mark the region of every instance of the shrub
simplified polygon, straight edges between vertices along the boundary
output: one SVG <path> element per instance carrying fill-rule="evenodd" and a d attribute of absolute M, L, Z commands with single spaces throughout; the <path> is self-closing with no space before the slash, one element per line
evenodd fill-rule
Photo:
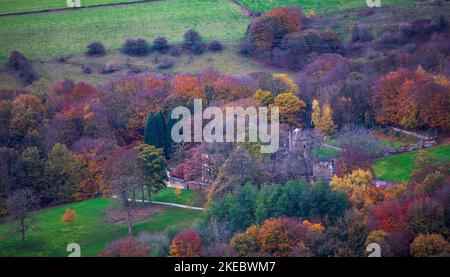
<path fill-rule="evenodd" d="M 217 40 L 212 42 L 211 42 L 208 48 L 209 48 L 210 51 L 215 52 L 222 51 L 223 49 L 223 48 L 222 44 L 218 41 Z"/>
<path fill-rule="evenodd" d="M 206 45 L 202 43 L 199 43 L 194 45 L 193 46 L 191 50 L 192 52 L 193 53 L 197 55 L 200 55 L 204 53 L 206 48 Z"/>
<path fill-rule="evenodd" d="M 316 50 L 319 52 L 324 53 L 337 53 L 343 50 L 343 46 L 337 34 L 331 30 L 327 30 L 320 32 L 320 45 L 318 45 Z"/>
<path fill-rule="evenodd" d="M 167 53 L 170 47 L 166 38 L 164 37 L 157 37 L 153 42 L 153 50 L 157 51 L 161 53 Z"/>
<path fill-rule="evenodd" d="M 162 61 L 164 62 L 159 63 L 157 67 L 159 68 L 157 69 L 163 69 L 161 70 L 168 69 L 169 69 L 173 67 L 174 63 L 172 60 L 167 59 L 167 60 Z"/>
<path fill-rule="evenodd" d="M 70 209 L 66 209 L 64 214 L 61 218 L 61 221 L 66 224 L 70 222 L 76 222 L 76 215 L 75 210 Z"/>
<path fill-rule="evenodd" d="M 108 248 L 97 255 L 100 257 L 146 257 L 149 253 L 149 247 L 140 245 L 136 240 L 131 237 L 126 238 L 122 239 L 112 242 Z"/>
<path fill-rule="evenodd" d="M 82 72 L 86 74 L 91 74 L 93 70 L 91 66 L 89 65 L 82 65 Z"/>
<path fill-rule="evenodd" d="M 170 47 L 169 51 L 169 55 L 173 56 L 174 57 L 180 56 L 182 52 L 182 50 L 180 46 L 174 46 Z"/>
<path fill-rule="evenodd" d="M 382 34 L 382 41 L 384 44 L 391 45 L 397 45 L 404 44 L 406 41 L 405 33 L 406 33 L 410 32 L 408 30 L 410 29 L 406 29 L 402 30 L 397 28 L 397 29 L 390 30 L 386 31 Z"/>
<path fill-rule="evenodd" d="M 307 52 L 309 51 L 309 47 L 306 38 L 305 34 L 299 33 L 293 33 L 287 35 L 281 40 L 280 45 L 280 49 L 291 52 L 299 53 L 300 52 Z"/>
<path fill-rule="evenodd" d="M 239 54 L 240 54 L 244 56 L 251 56 L 255 53 L 256 47 L 257 46 L 253 43 L 247 40 L 243 40 L 239 46 Z"/>
<path fill-rule="evenodd" d="M 87 46 L 88 50 L 86 53 L 89 56 L 100 56 L 104 55 L 106 51 L 105 50 L 104 45 L 100 42 L 93 42 Z"/>
<path fill-rule="evenodd" d="M 178 234 L 174 237 L 170 247 L 169 254 L 172 257 L 197 257 L 202 256 L 204 252 L 202 247 L 200 234 L 196 231 L 192 230 L 187 230 Z"/>
<path fill-rule="evenodd" d="M 373 37 L 369 29 L 356 25 L 353 27 L 352 34 L 352 42 L 356 42 L 359 41 L 363 42 L 370 41 L 374 38 Z"/>
<path fill-rule="evenodd" d="M 26 84 L 28 85 L 32 83 L 37 80 L 38 80 L 38 76 L 36 72 L 34 70 L 31 64 L 25 56 L 19 52 L 10 55 L 10 59 L 8 63 L 10 67 L 18 71 L 20 79 Z"/>
<path fill-rule="evenodd" d="M 146 40 L 142 39 L 136 39 L 138 40 L 131 39 L 127 39 L 122 48 L 123 53 L 124 53 L 131 56 L 144 56 L 148 54 L 150 52 L 150 48 Z"/>
<path fill-rule="evenodd" d="M 7 65 L 12 69 L 17 71 L 18 69 L 19 71 L 19 66 L 22 61 L 27 60 L 27 58 L 20 52 L 16 50 L 15 50 L 10 53 Z"/>
<path fill-rule="evenodd" d="M 198 32 L 192 29 L 190 29 L 185 33 L 184 34 L 184 40 L 183 44 L 184 48 L 189 49 L 187 50 L 192 50 L 198 45 L 203 43 L 202 40 L 202 38 Z"/>

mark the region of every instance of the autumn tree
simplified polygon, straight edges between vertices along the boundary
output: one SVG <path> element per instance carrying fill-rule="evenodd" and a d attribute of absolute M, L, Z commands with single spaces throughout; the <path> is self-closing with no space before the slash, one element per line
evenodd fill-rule
<path fill-rule="evenodd" d="M 336 129 L 336 125 L 334 123 L 332 116 L 332 111 L 330 105 L 326 104 L 321 109 L 317 100 L 313 100 L 312 105 L 312 109 L 313 111 L 311 117 L 311 122 L 317 130 L 324 133 L 329 135 L 329 134 L 333 133 Z"/>
<path fill-rule="evenodd" d="M 270 49 L 278 45 L 284 36 L 291 33 L 301 32 L 301 21 L 304 16 L 303 11 L 296 7 L 278 7 L 270 10 L 262 16 L 255 19 L 251 24 L 249 28 L 249 39 L 253 42 L 260 48 L 265 49 Z"/>
<path fill-rule="evenodd" d="M 420 67 L 414 71 L 402 69 L 390 73 L 380 78 L 375 89 L 374 100 L 381 105 L 377 112 L 376 121 L 382 124 L 390 124 L 402 126 L 408 128 L 416 128 L 425 127 L 443 130 L 447 130 L 449 126 L 448 119 L 450 115 L 448 110 L 445 106 L 449 95 L 450 82 L 445 77 L 437 76 L 431 76 Z"/>
<path fill-rule="evenodd" d="M 360 146 L 355 144 L 344 144 L 340 146 L 341 150 L 338 155 L 337 159 L 336 159 L 334 164 L 335 168 L 335 174 L 340 177 L 349 174 L 356 169 L 371 170 L 371 157 L 367 151 Z"/>
<path fill-rule="evenodd" d="M 282 93 L 275 97 L 274 101 L 271 107 L 278 107 L 280 114 L 280 122 L 287 123 L 294 126 L 302 126 L 302 120 L 304 116 L 306 105 L 304 101 L 300 99 L 292 93 Z"/>
<path fill-rule="evenodd" d="M 204 252 L 202 245 L 200 234 L 194 230 L 187 230 L 175 235 L 172 241 L 169 252 L 169 256 L 174 257 L 198 257 L 203 256 Z"/>
<path fill-rule="evenodd" d="M 32 136 L 38 136 L 38 129 L 39 125 L 42 120 L 44 111 L 44 107 L 40 99 L 35 96 L 30 95 L 26 94 L 19 94 L 12 103 L 11 117 L 10 122 L 9 131 L 14 143 L 19 144 L 28 138 L 28 139 L 32 139 Z"/>
<path fill-rule="evenodd" d="M 75 156 L 72 154 L 64 144 L 55 144 L 49 154 L 45 164 L 45 178 L 47 187 L 42 192 L 43 201 L 47 203 L 64 203 L 73 200 L 74 195 L 78 188 L 78 184 L 82 178 L 86 166 Z"/>
<path fill-rule="evenodd" d="M 259 185 L 266 181 L 267 174 L 263 164 L 257 157 L 250 156 L 247 150 L 241 147 L 236 149 L 219 169 L 217 178 L 209 190 L 209 198 L 213 199 L 224 195 L 233 190 L 234 187 L 241 186 L 247 183 L 255 185 Z"/>
<path fill-rule="evenodd" d="M 183 75 L 178 75 L 172 79 L 170 87 L 169 100 L 175 101 L 179 103 L 183 103 L 186 104 L 195 99 L 204 99 L 204 91 L 202 86 L 200 82 L 197 77 L 185 74 L 181 74 Z"/>
<path fill-rule="evenodd" d="M 75 210 L 70 209 L 66 209 L 64 214 L 61 218 L 61 220 L 63 223 L 76 222 L 76 215 Z"/>
<path fill-rule="evenodd" d="M 450 244 L 444 239 L 442 235 L 438 234 L 419 234 L 410 245 L 410 252 L 412 256 L 417 257 L 427 257 L 441 255 L 448 255 L 450 250 Z"/>
<path fill-rule="evenodd" d="M 139 244 L 133 237 L 127 237 L 112 242 L 108 247 L 108 248 L 104 250 L 97 255 L 100 257 L 145 257 L 149 255 L 150 247 Z"/>
<path fill-rule="evenodd" d="M 408 232 L 411 236 L 415 236 L 419 234 L 436 233 L 441 233 L 446 232 L 445 227 L 445 216 L 443 207 L 438 203 L 434 201 L 429 199 L 421 200 L 420 199 L 409 205 L 406 212 L 406 224 Z"/>

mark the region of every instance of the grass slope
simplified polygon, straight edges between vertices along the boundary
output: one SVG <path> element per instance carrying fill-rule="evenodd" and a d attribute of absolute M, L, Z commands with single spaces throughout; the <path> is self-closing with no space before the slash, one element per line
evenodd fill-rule
<path fill-rule="evenodd" d="M 26 12 L 44 10 L 51 10 L 64 8 L 68 8 L 67 0 L 0 0 L 0 14 L 6 14 L 20 12 Z M 132 2 L 137 0 L 81 0 L 81 7 L 100 5 L 101 4 L 110 4 L 117 3 Z"/>
<path fill-rule="evenodd" d="M 250 10 L 256 12 L 256 11 L 265 12 L 273 8 L 281 6 L 297 6 L 301 7 L 305 11 L 330 11 L 341 10 L 358 7 L 367 6 L 366 0 L 268 0 L 264 1 L 258 0 L 237 0 L 240 4 L 244 6 Z M 383 0 L 381 5 L 385 4 L 399 2 L 405 2 L 405 0 Z"/>
<path fill-rule="evenodd" d="M 72 54 L 84 52 L 88 43 L 95 41 L 102 41 L 107 49 L 118 49 L 126 38 L 144 38 L 151 41 L 157 36 L 166 36 L 171 43 L 181 43 L 184 32 L 191 28 L 197 29 L 206 41 L 215 39 L 225 41 L 235 40 L 243 37 L 249 20 L 239 9 L 236 5 L 226 0 L 168 0 L 118 7 L 106 7 L 87 10 L 68 11 L 55 13 L 0 17 L 0 62 L 4 62 L 7 58 L 9 52 L 15 49 L 22 51 L 30 58 L 55 56 L 63 54 Z"/>
<path fill-rule="evenodd" d="M 414 159 L 418 153 L 416 150 L 415 152 L 411 152 L 377 159 L 373 165 L 373 168 L 375 172 L 377 179 L 380 179 L 388 181 L 408 181 L 411 175 L 414 163 Z M 437 159 L 443 162 L 450 162 L 450 143 L 445 145 L 441 145 L 427 149 L 425 150 L 435 155 Z"/>
<path fill-rule="evenodd" d="M 20 239 L 18 234 L 11 234 L 11 223 L 4 223 L 0 224 L 0 256 L 67 256 L 66 248 L 67 244 L 75 242 L 81 245 L 81 256 L 94 256 L 101 251 L 113 240 L 126 236 L 127 232 L 127 228 L 126 224 L 116 224 L 105 221 L 105 211 L 111 205 L 111 201 L 106 199 L 98 198 L 42 210 L 35 213 L 35 222 L 34 226 L 27 235 L 25 246 L 20 246 Z M 163 212 L 151 215 L 148 220 L 136 222 L 134 225 L 134 232 L 139 233 L 140 231 L 159 232 L 164 231 L 167 227 L 175 225 L 184 226 L 190 226 L 195 219 L 202 212 L 192 210 L 170 207 L 162 207 Z M 60 217 L 63 215 L 66 208 L 74 209 L 76 213 L 76 222 L 65 224 L 60 221 Z"/>

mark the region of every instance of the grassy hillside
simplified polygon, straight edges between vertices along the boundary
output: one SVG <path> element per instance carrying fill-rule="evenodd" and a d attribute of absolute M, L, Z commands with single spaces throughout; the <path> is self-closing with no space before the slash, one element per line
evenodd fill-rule
<path fill-rule="evenodd" d="M 376 160 L 373 166 L 377 178 L 380 179 L 390 181 L 408 181 L 411 175 L 413 166 L 414 164 L 414 160 L 418 152 L 416 151 L 393 156 L 380 158 Z M 445 145 L 441 145 L 425 150 L 435 155 L 438 160 L 445 162 L 450 162 L 450 143 Z"/>
<path fill-rule="evenodd" d="M 127 228 L 126 223 L 113 223 L 106 220 L 106 211 L 112 204 L 110 200 L 99 198 L 41 210 L 35 213 L 35 223 L 33 228 L 28 233 L 25 245 L 21 248 L 19 235 L 11 233 L 11 223 L 0 223 L 0 256 L 67 256 L 66 248 L 67 244 L 75 242 L 81 245 L 81 256 L 94 256 L 101 251 L 113 240 L 126 236 L 127 232 Z M 150 215 L 144 220 L 139 221 L 134 224 L 134 232 L 138 233 L 143 230 L 151 232 L 161 232 L 170 226 L 190 226 L 193 222 L 202 212 L 171 207 L 158 206 L 159 212 Z M 64 224 L 59 220 L 67 207 L 76 211 L 76 222 Z"/>
<path fill-rule="evenodd" d="M 300 7 L 306 11 L 327 11 L 340 10 L 359 7 L 367 6 L 366 0 L 269 0 L 265 1 L 257 0 L 236 0 L 238 2 L 252 11 L 257 12 L 255 11 L 265 12 L 275 7 L 282 6 L 291 6 L 295 5 Z M 385 4 L 399 2 L 407 2 L 404 0 L 383 0 L 381 4 Z"/>
<path fill-rule="evenodd" d="M 88 43 L 95 41 L 102 41 L 107 49 L 118 49 L 126 38 L 144 38 L 151 41 L 157 36 L 166 36 L 171 43 L 180 43 L 184 34 L 188 29 L 193 28 L 200 32 L 206 41 L 216 39 L 224 41 L 235 40 L 243 37 L 249 20 L 239 9 L 236 5 L 226 0 L 170 0 L 116 7 L 106 7 L 87 10 L 68 11 L 55 13 L 0 17 L 0 36 L 2 41 L 0 45 L 0 62 L 4 62 L 7 58 L 9 52 L 15 49 L 22 51 L 31 58 L 54 56 L 65 54 L 71 54 L 84 52 Z"/>
<path fill-rule="evenodd" d="M 4 14 L 20 12 L 25 12 L 43 10 L 52 10 L 57 9 L 64 8 L 68 7 L 67 0 L 0 0 L 0 14 Z M 120 3 L 137 1 L 135 0 L 81 0 L 81 6 L 92 6 L 102 4 Z"/>

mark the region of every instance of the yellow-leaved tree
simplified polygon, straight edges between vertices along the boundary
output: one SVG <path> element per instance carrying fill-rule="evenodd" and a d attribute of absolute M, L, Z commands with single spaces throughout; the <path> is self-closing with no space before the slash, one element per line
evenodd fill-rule
<path fill-rule="evenodd" d="M 275 98 L 273 103 L 270 107 L 278 107 L 280 115 L 280 122 L 287 123 L 294 126 L 298 126 L 301 125 L 301 119 L 303 118 L 306 106 L 305 102 L 293 94 L 291 93 L 281 93 Z"/>

